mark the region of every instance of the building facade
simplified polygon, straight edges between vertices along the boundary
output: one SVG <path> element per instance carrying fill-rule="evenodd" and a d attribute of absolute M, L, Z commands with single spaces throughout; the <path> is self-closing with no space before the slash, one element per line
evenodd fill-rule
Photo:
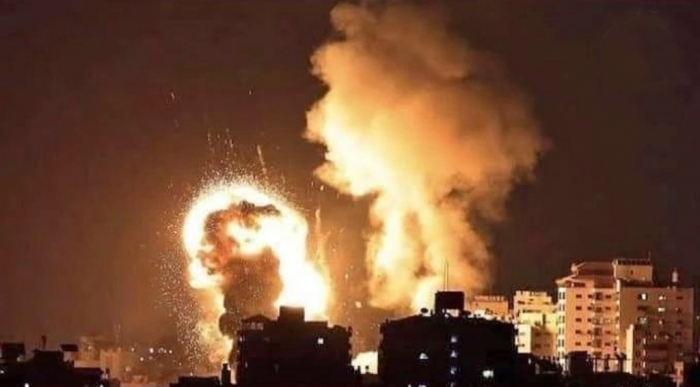
<path fill-rule="evenodd" d="M 628 306 L 620 310 L 620 320 L 621 344 L 625 349 L 625 353 L 630 360 L 625 365 L 625 371 L 636 374 L 650 374 L 655 373 L 670 374 L 674 372 L 675 362 L 688 363 L 693 360 L 693 288 L 683 287 L 672 283 L 668 286 L 652 286 L 635 285 L 623 286 L 620 290 L 620 304 Z"/>
<path fill-rule="evenodd" d="M 379 349 L 379 377 L 384 385 L 400 387 L 460 386 L 469 385 L 506 385 L 512 382 L 515 375 L 516 359 L 517 354 L 514 343 L 514 329 L 512 324 L 499 321 L 472 317 L 464 311 L 464 295 L 460 292 L 439 292 L 436 296 L 435 311 L 386 322 L 380 326 L 382 338 Z"/>
<path fill-rule="evenodd" d="M 556 356 L 557 322 L 556 306 L 553 302 L 552 298 L 547 292 L 517 291 L 513 299 L 513 313 L 514 323 L 517 331 L 516 342 L 519 353 L 531 354 L 540 358 L 552 358 Z"/>
<path fill-rule="evenodd" d="M 505 321 L 509 321 L 511 316 L 508 299 L 504 296 L 500 295 L 474 295 L 467 298 L 466 308 L 469 312 L 477 316 Z"/>
<path fill-rule="evenodd" d="M 648 259 L 616 259 L 608 262 L 586 262 L 572 265 L 571 274 L 556 281 L 558 287 L 556 352 L 563 364 L 567 355 L 574 352 L 586 352 L 591 358 L 595 372 L 624 371 L 637 374 L 672 374 L 676 362 L 688 361 L 692 357 L 693 345 L 693 288 L 680 286 L 676 271 L 668 281 L 655 280 L 653 264 Z"/>

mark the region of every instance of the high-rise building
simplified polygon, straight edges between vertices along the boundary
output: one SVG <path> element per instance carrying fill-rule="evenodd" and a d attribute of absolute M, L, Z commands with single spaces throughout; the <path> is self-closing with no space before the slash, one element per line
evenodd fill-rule
<path fill-rule="evenodd" d="M 515 349 L 513 324 L 475 317 L 464 310 L 464 295 L 460 292 L 439 292 L 436 296 L 434 311 L 383 323 L 380 328 L 382 337 L 379 349 L 379 376 L 384 386 L 403 387 L 426 387 L 437 386 L 444 387 L 474 385 L 510 385 L 515 375 L 517 354 Z"/>
<path fill-rule="evenodd" d="M 638 374 L 662 373 L 673 374 L 674 363 L 691 360 L 693 345 L 693 288 L 681 286 L 678 280 L 678 274 L 675 270 L 670 281 L 655 280 L 653 264 L 648 259 L 615 259 L 607 262 L 585 262 L 572 265 L 571 274 L 556 281 L 558 288 L 557 315 L 557 355 L 563 360 L 569 353 L 581 351 L 589 353 L 596 371 L 614 371 L 623 370 Z"/>
<path fill-rule="evenodd" d="M 517 333 L 516 342 L 519 353 L 526 353 L 542 358 L 553 358 L 556 354 L 557 319 L 556 308 L 551 297 L 547 292 L 517 291 L 514 297 L 513 317 Z"/>
<path fill-rule="evenodd" d="M 567 354 L 573 352 L 586 352 L 594 358 L 614 358 L 618 350 L 618 334 L 615 330 L 615 318 L 617 306 L 614 270 L 612 262 L 585 262 L 572 265 L 570 275 L 557 280 L 558 293 L 557 309 L 558 313 L 557 334 L 557 355 L 562 358 Z"/>

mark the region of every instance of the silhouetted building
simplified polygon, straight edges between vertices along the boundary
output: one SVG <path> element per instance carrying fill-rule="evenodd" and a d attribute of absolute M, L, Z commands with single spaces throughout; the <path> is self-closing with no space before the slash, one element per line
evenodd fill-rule
<path fill-rule="evenodd" d="M 524 353 L 519 353 L 517 357 L 517 387 L 544 387 L 542 386 L 553 387 L 561 386 L 565 383 L 560 367 L 557 363 L 555 358 L 543 358 L 532 354 Z"/>
<path fill-rule="evenodd" d="M 464 297 L 462 292 L 438 292 L 436 296 L 435 309 L 431 314 L 424 310 L 421 314 L 397 320 L 384 322 L 381 327 L 382 338 L 379 350 L 379 363 L 378 367 L 380 379 L 386 386 L 407 387 L 497 385 L 506 385 L 514 380 L 516 372 L 516 361 L 515 332 L 512 324 L 499 321 L 471 317 L 464 309 Z"/>
<path fill-rule="evenodd" d="M 232 384 L 231 375 L 231 369 L 228 363 L 224 363 L 222 366 L 221 373 L 220 381 L 222 386 L 229 386 Z"/>
<path fill-rule="evenodd" d="M 172 387 L 220 387 L 221 385 L 219 378 L 215 377 L 186 376 L 182 376 L 178 378 L 178 382 L 170 385 Z"/>
<path fill-rule="evenodd" d="M 77 386 L 92 387 L 103 387 L 107 385 L 107 381 L 103 379 L 103 374 L 99 368 L 75 368 L 71 362 L 63 360 L 66 355 L 63 351 L 36 350 L 33 357 L 26 361 L 21 361 L 3 365 L 0 374 L 0 386 L 15 387 L 23 387 L 27 386 L 38 387 L 46 386 L 59 387 L 73 387 Z"/>
<path fill-rule="evenodd" d="M 337 326 L 329 327 L 326 321 L 304 321 L 304 310 L 300 308 L 282 307 L 277 321 L 259 315 L 242 320 L 243 329 L 238 330 L 237 383 L 244 386 L 267 385 L 298 385 L 339 386 L 352 384 L 355 379 L 353 370 L 351 366 L 350 343 L 351 330 Z"/>
<path fill-rule="evenodd" d="M 584 377 L 588 376 L 593 373 L 593 364 L 591 359 L 587 352 L 583 351 L 576 351 L 566 354 L 564 368 L 567 374 L 573 377 Z"/>
<path fill-rule="evenodd" d="M 8 342 L 0 344 L 0 361 L 4 364 L 10 364 L 18 362 L 23 360 L 26 355 L 24 343 Z"/>

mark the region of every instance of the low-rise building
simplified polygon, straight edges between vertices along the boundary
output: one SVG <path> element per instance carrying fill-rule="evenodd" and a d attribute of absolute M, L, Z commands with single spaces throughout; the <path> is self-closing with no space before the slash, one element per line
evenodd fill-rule
<path fill-rule="evenodd" d="M 517 334 L 516 339 L 516 343 L 519 353 L 531 354 L 540 358 L 553 358 L 556 354 L 557 319 L 556 310 L 556 306 L 553 304 L 551 296 L 545 292 L 517 291 L 514 297 L 514 306 L 513 313 Z"/>
<path fill-rule="evenodd" d="M 242 386 L 279 385 L 283 384 L 300 386 L 329 385 L 339 386 L 354 384 L 357 378 L 351 365 L 350 343 L 351 329 L 335 326 L 328 326 L 327 321 L 304 321 L 304 308 L 295 308 L 282 306 L 277 320 L 272 320 L 260 314 L 243 320 L 242 327 L 237 333 L 238 346 L 236 374 L 237 384 Z"/>

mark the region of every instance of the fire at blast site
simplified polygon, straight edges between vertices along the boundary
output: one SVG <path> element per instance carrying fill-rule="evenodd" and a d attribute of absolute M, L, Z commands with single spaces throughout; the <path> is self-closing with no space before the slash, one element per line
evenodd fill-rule
<path fill-rule="evenodd" d="M 325 318 L 329 294 L 329 285 L 319 265 L 308 260 L 306 247 L 308 227 L 304 217 L 280 200 L 251 185 L 239 184 L 223 184 L 206 189 L 195 201 L 186 217 L 183 230 L 184 245 L 190 260 L 188 270 L 190 286 L 198 291 L 202 312 L 198 326 L 201 344 L 210 355 L 210 361 L 215 364 L 226 360 L 232 348 L 232 339 L 241 319 L 257 313 L 273 314 L 279 305 L 303 306 L 311 318 Z"/>
<path fill-rule="evenodd" d="M 325 147 L 325 161 L 316 171 L 316 177 L 339 192 L 355 198 L 365 198 L 370 202 L 365 257 L 356 257 L 366 269 L 364 303 L 377 310 L 405 313 L 427 306 L 447 275 L 450 287 L 474 294 L 489 286 L 492 253 L 483 226 L 503 219 L 506 199 L 515 184 L 529 178 L 545 145 L 524 95 L 507 80 L 502 67 L 492 55 L 472 49 L 450 30 L 447 15 L 434 7 L 420 7 L 399 2 L 356 4 L 341 4 L 334 8 L 330 18 L 338 36 L 317 49 L 311 59 L 314 73 L 327 87 L 327 93 L 308 111 L 305 139 Z M 302 215 L 283 201 L 252 186 L 220 185 L 205 192 L 195 201 L 184 223 L 184 242 L 189 258 L 190 285 L 199 290 L 207 311 L 200 321 L 202 340 L 212 344 L 210 353 L 218 360 L 226 358 L 233 333 L 241 317 L 257 313 L 274 313 L 275 305 L 286 304 L 304 306 L 311 317 L 326 317 L 331 291 L 340 298 L 347 289 L 331 281 L 323 267 L 309 259 L 307 248 L 307 224 Z M 365 331 L 376 325 L 368 323 Z"/>

